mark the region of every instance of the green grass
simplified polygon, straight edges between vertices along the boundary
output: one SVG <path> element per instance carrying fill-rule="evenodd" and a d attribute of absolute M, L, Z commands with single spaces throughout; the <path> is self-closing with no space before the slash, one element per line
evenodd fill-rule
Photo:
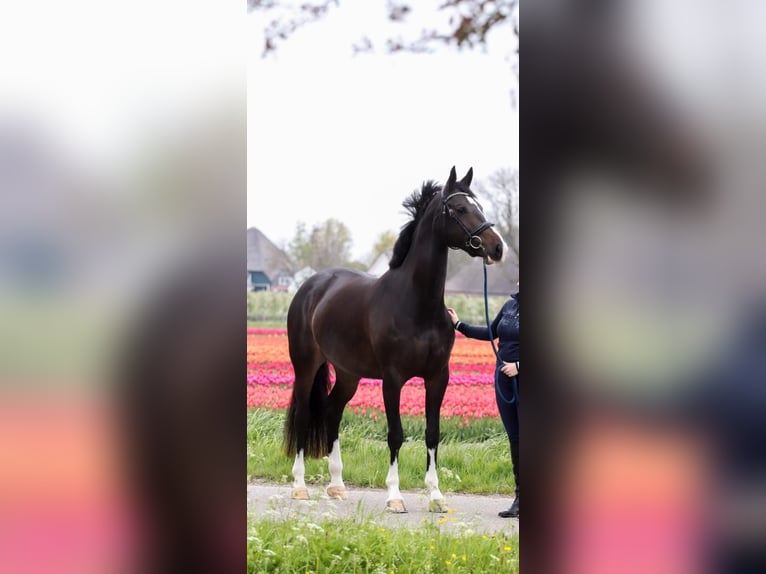
<path fill-rule="evenodd" d="M 264 518 L 248 521 L 248 573 L 302 573 L 322 574 L 390 573 L 495 572 L 518 573 L 518 536 L 476 534 L 469 530 L 443 532 L 436 525 L 426 524 L 418 528 L 383 529 L 370 518 L 360 514 L 350 519 L 337 519 L 327 518 L 318 523 L 297 516 L 294 520 L 280 521 Z"/>
<path fill-rule="evenodd" d="M 441 441 L 438 454 L 440 488 L 444 492 L 483 494 L 510 494 L 514 491 L 508 441 L 500 420 L 495 418 L 472 420 L 470 426 L 463 426 L 460 419 L 441 419 Z M 344 465 L 343 478 L 347 486 L 385 488 L 385 479 L 388 469 L 389 452 L 386 440 L 387 430 L 384 416 L 375 421 L 368 417 L 345 411 L 340 431 L 341 451 Z M 285 455 L 282 446 L 282 438 L 285 412 L 262 409 L 251 409 L 248 413 L 247 442 L 247 464 L 248 480 L 258 479 L 291 484 L 293 459 Z M 400 486 L 403 490 L 424 488 L 424 477 L 426 468 L 425 417 L 402 417 L 406 441 L 400 450 L 399 463 Z M 326 460 L 308 459 L 306 463 L 306 482 L 310 489 L 324 487 L 330 481 Z"/>

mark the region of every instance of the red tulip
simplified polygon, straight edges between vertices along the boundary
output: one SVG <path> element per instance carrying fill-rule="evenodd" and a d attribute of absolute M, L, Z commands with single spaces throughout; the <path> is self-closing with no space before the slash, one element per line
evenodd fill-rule
<path fill-rule="evenodd" d="M 443 417 L 459 417 L 461 426 L 469 426 L 471 419 L 497 416 L 494 392 L 494 358 L 490 345 L 486 342 L 473 340 L 458 334 L 450 360 L 450 379 L 441 411 Z M 249 407 L 262 407 L 274 409 L 284 409 L 288 406 L 294 378 L 291 364 L 289 360 L 287 335 L 285 329 L 247 329 L 247 403 Z M 362 379 L 355 395 L 348 404 L 351 410 L 376 420 L 384 410 L 380 379 Z M 425 407 L 425 394 L 424 381 L 417 376 L 406 383 L 401 392 L 400 413 L 407 415 L 423 416 Z M 335 379 L 334 372 L 331 368 L 331 384 Z"/>

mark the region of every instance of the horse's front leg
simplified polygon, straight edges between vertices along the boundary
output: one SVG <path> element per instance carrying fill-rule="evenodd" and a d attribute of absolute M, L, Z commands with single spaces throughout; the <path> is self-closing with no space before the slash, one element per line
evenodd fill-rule
<path fill-rule="evenodd" d="M 447 512 L 446 500 L 440 490 L 437 471 L 437 458 L 440 433 L 440 411 L 449 378 L 449 370 L 447 365 L 443 371 L 436 376 L 426 379 L 425 383 L 426 391 L 426 435 L 427 459 L 425 483 L 429 496 L 429 512 Z"/>
<path fill-rule="evenodd" d="M 388 443 L 390 451 L 390 463 L 386 481 L 388 492 L 386 507 L 388 511 L 396 513 L 407 513 L 399 488 L 398 457 L 399 451 L 404 440 L 403 430 L 399 411 L 400 407 L 401 383 L 400 379 L 397 375 L 383 378 L 383 395 L 388 427 Z"/>

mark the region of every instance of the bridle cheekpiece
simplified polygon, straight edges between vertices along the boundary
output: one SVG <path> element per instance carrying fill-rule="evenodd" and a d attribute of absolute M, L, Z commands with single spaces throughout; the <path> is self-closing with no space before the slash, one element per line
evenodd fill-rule
<path fill-rule="evenodd" d="M 494 223 L 487 221 L 482 222 L 472 231 L 469 230 L 455 212 L 448 204 L 449 200 L 456 196 L 460 196 L 473 197 L 469 194 L 464 192 L 455 192 L 442 199 L 445 214 L 454 219 L 467 235 L 466 246 L 474 249 L 478 249 L 482 247 L 483 243 L 478 235 L 487 229 L 494 226 Z"/>

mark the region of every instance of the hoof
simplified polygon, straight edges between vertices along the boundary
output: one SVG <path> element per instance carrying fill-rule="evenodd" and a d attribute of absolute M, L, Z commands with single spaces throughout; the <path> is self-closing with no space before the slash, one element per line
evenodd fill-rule
<path fill-rule="evenodd" d="M 341 500 L 347 500 L 348 496 L 347 491 L 345 487 L 337 486 L 332 486 L 326 488 L 326 494 L 331 498 Z"/>
<path fill-rule="evenodd" d="M 402 500 L 398 499 L 394 499 L 396 500 L 391 500 L 386 503 L 386 511 L 393 513 L 408 513 L 404 505 Z"/>
<path fill-rule="evenodd" d="M 443 499 L 434 499 L 429 502 L 429 512 L 436 513 L 445 513 L 449 511 L 447 506 L 446 499 L 442 498 Z"/>
<path fill-rule="evenodd" d="M 303 487 L 299 487 L 297 488 L 293 488 L 292 493 L 292 499 L 299 500 L 308 500 L 309 498 L 308 492 L 307 488 Z"/>

